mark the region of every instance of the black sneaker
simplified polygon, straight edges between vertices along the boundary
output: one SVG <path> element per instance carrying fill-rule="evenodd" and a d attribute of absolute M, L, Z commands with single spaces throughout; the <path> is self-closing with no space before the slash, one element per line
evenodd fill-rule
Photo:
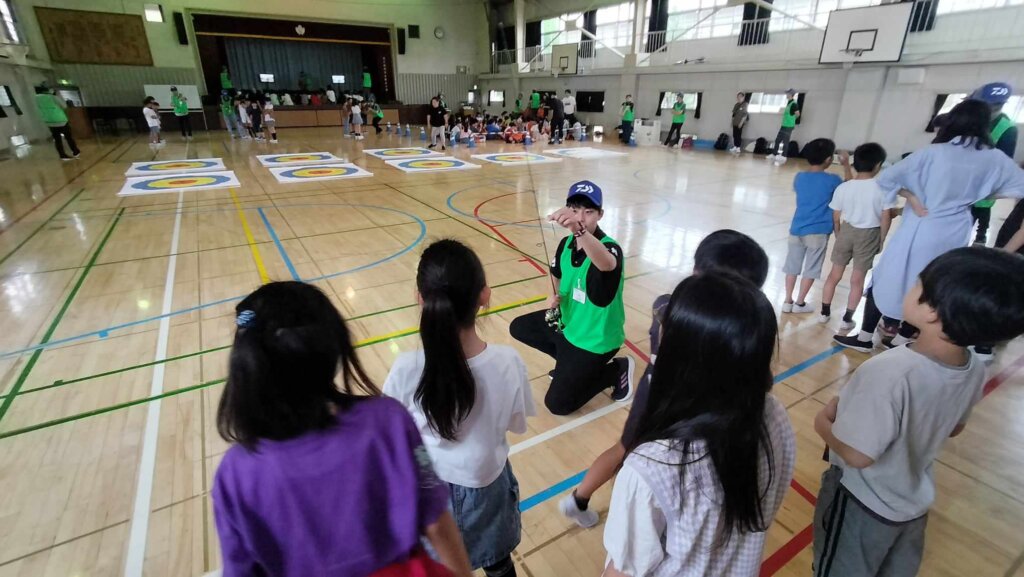
<path fill-rule="evenodd" d="M 445 151 L 446 150 L 446 146 L 444 145 L 442 145 L 441 148 L 442 151 Z"/>
<path fill-rule="evenodd" d="M 864 353 L 869 353 L 874 349 L 874 344 L 870 341 L 867 342 L 858 340 L 857 335 L 844 336 L 842 335 L 835 335 L 832 340 L 837 344 L 845 348 L 858 351 Z"/>
<path fill-rule="evenodd" d="M 612 362 L 617 364 L 619 368 L 619 383 L 613 387 L 612 394 L 612 399 L 618 402 L 625 402 L 631 399 L 634 393 L 634 381 L 635 361 L 630 355 L 625 357 L 615 358 Z"/>
<path fill-rule="evenodd" d="M 435 144 L 431 144 L 426 148 L 431 149 L 435 148 Z"/>

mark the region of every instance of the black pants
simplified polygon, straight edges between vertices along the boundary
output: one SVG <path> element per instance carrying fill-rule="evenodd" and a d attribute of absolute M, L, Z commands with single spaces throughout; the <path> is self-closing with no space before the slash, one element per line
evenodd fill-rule
<path fill-rule="evenodd" d="M 995 246 L 998 248 L 1004 247 L 1009 241 L 1024 225 L 1024 200 L 1020 200 L 1014 207 L 1002 225 L 997 235 Z M 1018 250 L 1018 254 L 1024 255 L 1024 247 Z"/>
<path fill-rule="evenodd" d="M 788 149 L 794 127 L 781 127 L 778 133 L 772 149 L 771 154 L 780 154 L 784 156 L 788 156 Z M 779 151 L 780 143 L 782 146 L 781 154 Z"/>
<path fill-rule="evenodd" d="M 551 118 L 551 124 L 550 141 L 553 142 L 557 141 L 561 142 L 564 136 L 563 129 L 565 120 L 565 116 L 556 116 Z"/>
<path fill-rule="evenodd" d="M 73 155 L 78 156 L 80 151 L 72 135 L 69 124 L 63 126 L 55 127 L 49 127 L 53 138 L 56 150 L 61 158 L 69 158 L 64 148 L 62 137 L 66 139 Z"/>
<path fill-rule="evenodd" d="M 376 132 L 376 134 L 380 134 L 382 131 L 380 127 L 380 117 L 374 116 L 372 121 L 372 125 L 374 128 Z"/>
<path fill-rule="evenodd" d="M 620 139 L 623 143 L 627 144 L 630 142 L 630 138 L 633 132 L 634 126 L 632 121 L 623 121 L 621 125 L 621 132 Z"/>
<path fill-rule="evenodd" d="M 982 207 L 972 206 L 971 209 L 972 220 L 978 224 L 975 242 L 984 244 L 987 239 L 987 233 L 990 223 L 992 207 Z"/>
<path fill-rule="evenodd" d="M 683 125 L 682 123 L 672 123 L 664 144 L 666 145 L 673 146 L 678 143 Z"/>
<path fill-rule="evenodd" d="M 190 116 L 186 114 L 186 115 L 175 117 L 177 118 L 182 137 L 192 136 L 192 128 L 191 123 Z"/>
<path fill-rule="evenodd" d="M 516 577 L 517 575 L 514 564 L 510 555 L 506 558 L 493 565 L 484 567 L 483 568 L 486 577 Z"/>
<path fill-rule="evenodd" d="M 875 302 L 873 296 L 873 289 L 869 288 L 866 293 L 865 307 L 863 320 L 861 330 L 868 333 L 874 333 L 877 326 L 880 321 L 884 321 L 888 325 L 899 323 L 899 334 L 906 338 L 912 338 L 918 331 L 917 327 L 907 322 L 901 322 L 897 319 L 891 319 L 882 315 Z"/>
<path fill-rule="evenodd" d="M 567 415 L 576 411 L 601 392 L 618 384 L 619 374 L 615 364 L 608 364 L 618 351 L 614 350 L 603 354 L 596 354 L 579 348 L 569 343 L 562 333 L 554 331 L 545 321 L 545 311 L 541 310 L 521 316 L 513 320 L 510 326 L 510 333 L 513 338 L 554 358 L 555 364 L 553 379 L 544 399 L 545 405 L 553 415 Z"/>
<path fill-rule="evenodd" d="M 733 146 L 742 148 L 742 134 L 743 128 L 741 127 L 733 126 L 732 130 L 733 136 Z"/>

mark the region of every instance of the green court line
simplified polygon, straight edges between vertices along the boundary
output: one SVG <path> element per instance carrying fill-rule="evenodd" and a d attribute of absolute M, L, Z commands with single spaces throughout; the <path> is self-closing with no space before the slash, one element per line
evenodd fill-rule
<path fill-rule="evenodd" d="M 8 253 L 4 257 L 0 258 L 0 267 L 20 249 L 31 240 L 71 203 L 86 190 L 84 186 L 75 193 L 58 209 L 39 225 L 36 229 L 20 242 Z"/>
<path fill-rule="evenodd" d="M 177 389 L 153 396 L 125 402 L 47 421 L 0 433 L 0 440 L 64 424 L 147 403 L 214 386 L 227 381 L 222 378 Z M 543 301 L 547 297 L 536 297 L 527 300 L 490 309 L 479 316 L 486 316 L 537 303 Z M 418 329 L 412 329 L 398 334 L 390 335 L 387 339 L 373 340 L 359 344 L 354 348 L 360 348 L 388 340 L 405 337 L 418 333 Z"/>
<path fill-rule="evenodd" d="M 40 342 L 44 344 L 49 342 L 78 292 L 83 285 L 85 280 L 120 220 L 125 208 L 122 208 L 113 221 L 105 234 L 100 241 L 84 269 L 48 328 Z M 40 348 L 35 350 L 6 397 L 0 405 L 0 422 L 1 422 L 15 399 L 44 350 Z"/>

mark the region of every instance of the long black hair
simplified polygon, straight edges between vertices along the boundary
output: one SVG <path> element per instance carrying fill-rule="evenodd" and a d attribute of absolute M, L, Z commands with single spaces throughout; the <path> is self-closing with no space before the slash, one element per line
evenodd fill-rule
<path fill-rule="evenodd" d="M 275 282 L 262 286 L 239 303 L 236 308 L 237 329 L 230 355 L 227 383 L 218 406 L 217 426 L 220 437 L 254 450 L 259 439 L 284 440 L 329 427 L 336 422 L 336 413 L 346 409 L 363 397 L 380 395 L 358 361 L 348 329 L 342 317 L 326 296 L 314 286 L 296 282 Z M 335 383 L 340 369 L 341 388 Z"/>
<path fill-rule="evenodd" d="M 420 331 L 425 357 L 423 372 L 414 398 L 423 411 L 430 426 L 443 438 L 450 441 L 456 440 L 459 426 L 469 414 L 475 403 L 476 385 L 460 341 L 460 330 L 472 326 L 475 322 L 482 292 L 486 287 L 484 269 L 477 255 L 469 248 L 456 240 L 444 239 L 433 243 L 422 253 L 417 272 L 416 283 L 422 302 Z"/>
<path fill-rule="evenodd" d="M 664 314 L 664 335 L 650 385 L 650 396 L 637 430 L 627 448 L 632 453 L 643 443 L 668 440 L 671 448 L 681 456 L 677 463 L 682 485 L 688 465 L 709 459 L 721 488 L 723 529 L 717 543 L 724 544 L 734 531 L 758 532 L 767 530 L 769 523 L 761 507 L 761 500 L 774 475 L 768 466 L 768 479 L 761 480 L 761 459 L 773 462 L 772 451 L 764 415 L 767 395 L 773 384 L 771 365 L 777 343 L 777 321 L 772 305 L 755 285 L 736 275 L 716 270 L 686 278 L 675 289 Z"/>
<path fill-rule="evenodd" d="M 962 145 L 966 147 L 973 144 L 975 149 L 994 146 L 991 140 L 991 108 L 987 103 L 977 100 L 968 99 L 959 103 L 947 114 L 939 118 L 936 123 L 939 127 L 937 134 L 932 143 L 947 143 L 958 137 L 963 139 Z"/>

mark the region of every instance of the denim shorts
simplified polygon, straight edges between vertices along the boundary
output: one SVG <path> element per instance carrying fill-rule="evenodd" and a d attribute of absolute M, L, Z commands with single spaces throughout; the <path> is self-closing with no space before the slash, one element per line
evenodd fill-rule
<path fill-rule="evenodd" d="M 449 484 L 450 507 L 467 549 L 473 569 L 494 565 L 507 558 L 521 541 L 521 521 L 518 482 L 513 473 L 510 462 L 506 462 L 505 468 L 495 481 L 483 488 L 472 488 Z"/>

